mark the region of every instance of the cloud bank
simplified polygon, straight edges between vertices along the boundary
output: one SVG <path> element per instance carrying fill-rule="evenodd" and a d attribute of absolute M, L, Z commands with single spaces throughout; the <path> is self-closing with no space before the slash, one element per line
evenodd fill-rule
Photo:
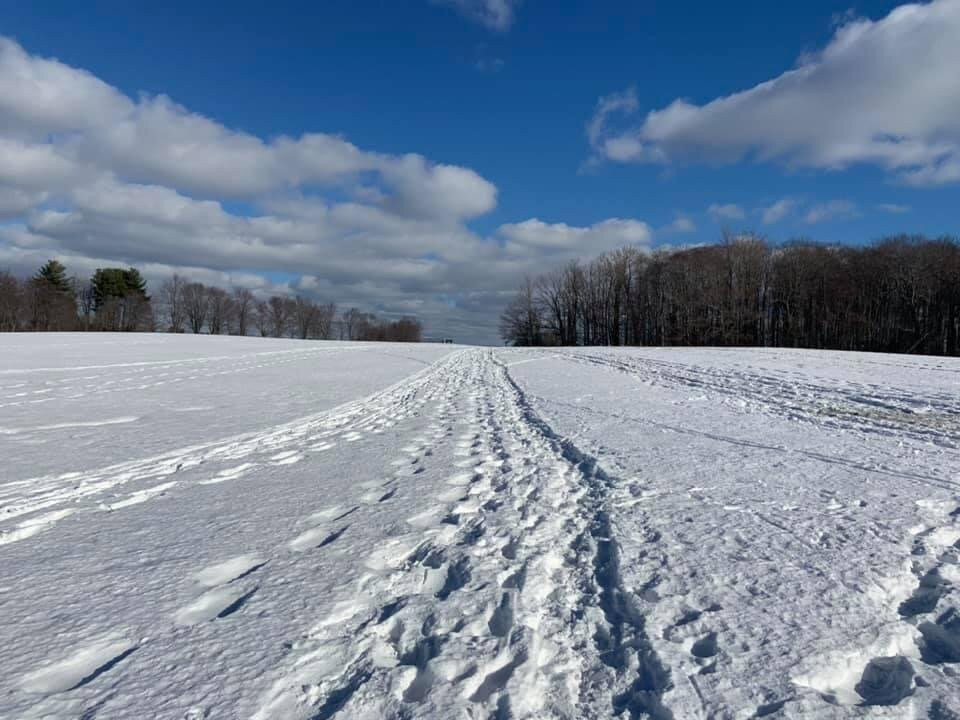
<path fill-rule="evenodd" d="M 957 83 L 960 60 L 960 1 L 936 0 L 930 3 L 902 5 L 880 20 L 853 19 L 842 23 L 825 49 L 802 58 L 795 68 L 751 88 L 701 104 L 679 98 L 664 108 L 650 111 L 638 124 L 635 119 L 640 107 L 635 91 L 629 90 L 601 98 L 586 129 L 595 158 L 624 163 L 684 164 L 693 162 L 730 163 L 748 159 L 780 162 L 793 167 L 840 169 L 856 164 L 878 165 L 900 182 L 916 186 L 932 186 L 960 181 L 960 94 Z"/>
<path fill-rule="evenodd" d="M 176 270 L 212 284 L 249 286 L 260 292 L 302 292 L 375 311 L 418 313 L 430 332 L 467 340 L 494 341 L 498 310 L 523 274 L 541 268 L 543 262 L 593 254 L 617 245 L 650 243 L 650 228 L 635 219 L 611 219 L 581 228 L 534 219 L 504 225 L 485 237 L 473 232 L 467 223 L 497 207 L 497 186 L 470 168 L 435 162 L 419 154 L 386 154 L 360 148 L 337 134 L 320 133 L 262 139 L 191 111 L 163 95 L 132 98 L 84 70 L 29 53 L 12 40 L 0 37 L 0 267 L 29 273 L 50 256 L 60 257 L 79 275 L 106 264 L 136 264 L 153 283 Z"/>

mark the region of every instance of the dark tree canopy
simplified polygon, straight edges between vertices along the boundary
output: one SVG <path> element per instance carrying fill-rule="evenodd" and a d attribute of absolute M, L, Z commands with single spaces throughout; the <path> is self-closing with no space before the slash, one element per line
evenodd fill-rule
<path fill-rule="evenodd" d="M 52 290 L 66 294 L 72 291 L 71 285 L 66 273 L 67 271 L 65 266 L 55 259 L 51 259 L 40 268 L 34 277 L 34 282 L 45 284 Z"/>
<path fill-rule="evenodd" d="M 97 268 L 90 282 L 93 310 L 96 314 L 100 330 L 127 331 L 152 329 L 153 321 L 152 312 L 146 290 L 146 283 L 136 268 Z"/>
<path fill-rule="evenodd" d="M 25 307 L 21 313 L 28 321 L 30 329 L 42 331 L 57 330 L 73 330 L 77 324 L 76 302 L 73 291 L 73 285 L 67 276 L 65 266 L 57 260 L 51 259 L 41 267 L 21 293 L 21 301 Z"/>
<path fill-rule="evenodd" d="M 123 299 L 129 297 L 136 297 L 143 300 L 149 300 L 146 291 L 146 283 L 137 269 L 133 268 L 98 268 L 95 272 L 91 281 L 94 301 L 94 309 L 98 310 L 106 303 L 112 299 Z"/>
<path fill-rule="evenodd" d="M 649 253 L 630 248 L 607 253 L 587 263 L 574 262 L 523 286 L 502 316 L 501 334 L 511 344 L 771 346 L 960 355 L 960 246 L 954 239 L 899 236 L 861 247 L 823 245 L 805 240 L 777 247 L 756 236 L 726 237 L 719 245 Z"/>

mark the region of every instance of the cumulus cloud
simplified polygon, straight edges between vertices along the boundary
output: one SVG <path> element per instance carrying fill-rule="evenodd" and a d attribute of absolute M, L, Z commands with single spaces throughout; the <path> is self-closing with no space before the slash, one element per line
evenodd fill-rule
<path fill-rule="evenodd" d="M 89 74 L 54 60 L 31 56 L 12 40 L 0 38 L 0 118 L 11 136 L 0 139 L 3 175 L 13 174 L 46 186 L 106 169 L 129 181 L 172 186 L 199 196 L 247 198 L 309 184 L 345 186 L 366 175 L 379 184 L 382 198 L 398 212 L 459 218 L 474 217 L 491 209 L 496 203 L 496 187 L 469 168 L 431 163 L 417 154 L 396 156 L 364 151 L 338 136 L 311 132 L 296 138 L 282 136 L 268 141 L 225 126 L 209 118 L 193 113 L 164 96 L 143 96 L 135 101 Z"/>
<path fill-rule="evenodd" d="M 715 222 L 719 222 L 733 220 L 742 220 L 746 217 L 746 213 L 739 205 L 730 203 L 726 204 L 721 204 L 713 203 L 708 208 L 708 213 Z"/>
<path fill-rule="evenodd" d="M 787 197 L 780 199 L 771 205 L 759 209 L 763 223 L 769 225 L 779 222 L 792 213 L 799 203 L 796 199 Z"/>
<path fill-rule="evenodd" d="M 833 200 L 828 202 L 816 204 L 810 207 L 804 215 L 804 222 L 810 224 L 814 224 L 830 220 L 844 219 L 848 219 L 859 216 L 859 212 L 857 206 L 849 200 Z"/>
<path fill-rule="evenodd" d="M 582 228 L 533 220 L 505 225 L 487 237 L 472 231 L 467 222 L 492 210 L 497 204 L 497 187 L 470 168 L 436 162 L 417 154 L 387 154 L 360 148 L 339 135 L 322 133 L 264 139 L 197 114 L 163 95 L 131 98 L 87 72 L 51 59 L 33 56 L 11 40 L 0 40 L 0 267 L 26 274 L 54 256 L 80 276 L 106 265 L 135 264 L 154 285 L 175 271 L 210 284 L 248 286 L 260 294 L 301 292 L 383 313 L 417 312 L 431 332 L 467 341 L 494 341 L 497 314 L 524 273 L 541 271 L 545 264 L 626 244 L 647 245 L 650 229 L 638 220 L 613 219 Z M 292 278 L 288 284 L 268 281 L 276 272 Z"/>
<path fill-rule="evenodd" d="M 515 8 L 520 4 L 520 0 L 433 0 L 434 4 L 451 6 L 464 16 L 493 30 L 500 31 L 506 31 L 513 24 Z"/>
<path fill-rule="evenodd" d="M 610 219 L 585 227 L 576 227 L 561 223 L 547 223 L 535 218 L 519 223 L 501 225 L 497 232 L 505 241 L 505 248 L 511 256 L 540 257 L 547 255 L 559 255 L 573 257 L 586 257 L 628 245 L 643 247 L 648 246 L 652 238 L 651 229 L 645 222 L 629 219 Z"/>
<path fill-rule="evenodd" d="M 687 216 L 682 214 L 678 214 L 671 223 L 659 229 L 659 232 L 667 234 L 682 234 L 696 232 L 697 228 L 693 220 Z"/>
<path fill-rule="evenodd" d="M 633 89 L 600 99 L 587 132 L 595 157 L 620 162 L 682 163 L 687 162 L 736 162 L 746 157 L 814 168 L 837 169 L 860 163 L 879 165 L 908 185 L 936 185 L 960 180 L 960 94 L 957 90 L 957 69 L 960 65 L 960 3 L 955 0 L 938 0 L 925 4 L 901 5 L 881 20 L 851 19 L 842 23 L 825 49 L 802 57 L 797 67 L 754 87 L 701 104 L 679 98 L 663 109 L 649 111 L 639 123 L 633 119 L 640 108 Z"/>

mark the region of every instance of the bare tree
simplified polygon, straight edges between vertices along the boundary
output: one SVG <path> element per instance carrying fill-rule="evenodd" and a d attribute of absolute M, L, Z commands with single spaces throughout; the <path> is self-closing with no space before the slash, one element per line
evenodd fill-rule
<path fill-rule="evenodd" d="M 414 318 L 408 317 L 404 317 L 397 321 L 390 323 L 388 334 L 388 340 L 396 342 L 420 342 L 422 338 L 422 327 L 420 322 Z"/>
<path fill-rule="evenodd" d="M 290 308 L 292 323 L 296 330 L 297 336 L 303 340 L 314 335 L 316 328 L 318 317 L 318 308 L 315 303 L 301 296 L 297 296 Z"/>
<path fill-rule="evenodd" d="M 317 306 L 316 333 L 316 337 L 320 339 L 331 339 L 333 335 L 334 321 L 336 314 L 336 306 L 332 303 L 325 303 Z"/>
<path fill-rule="evenodd" d="M 763 345 L 960 355 L 960 246 L 955 239 L 897 236 L 865 247 L 827 246 L 801 239 L 776 248 L 756 235 L 725 233 L 720 244 L 677 250 L 661 250 L 648 255 L 633 247 L 603 254 L 581 268 L 577 263 L 537 280 L 532 300 L 528 280 L 500 318 L 504 340 L 518 344 L 545 343 L 697 345 Z"/>
<path fill-rule="evenodd" d="M 286 335 L 290 321 L 292 300 L 278 296 L 271 296 L 268 301 L 270 328 L 271 335 L 278 338 Z"/>
<path fill-rule="evenodd" d="M 194 282 L 185 284 L 182 289 L 182 295 L 185 317 L 193 333 L 198 334 L 202 332 L 206 324 L 209 307 L 209 299 L 208 288 L 200 283 Z"/>
<path fill-rule="evenodd" d="M 183 291 L 186 283 L 179 275 L 175 274 L 160 286 L 159 299 L 164 317 L 169 332 L 180 333 L 184 331 L 186 319 L 186 311 Z"/>
<path fill-rule="evenodd" d="M 254 296 L 252 292 L 246 288 L 237 287 L 233 289 L 233 296 L 234 318 L 235 319 L 234 330 L 235 334 L 242 336 L 248 335 L 251 314 L 254 312 Z"/>
<path fill-rule="evenodd" d="M 534 282 L 527 276 L 520 290 L 508 304 L 501 315 L 500 322 L 500 332 L 505 341 L 513 345 L 534 346 L 543 344 L 542 322 L 540 308 L 536 298 Z"/>
<path fill-rule="evenodd" d="M 265 301 L 258 301 L 255 305 L 255 309 L 254 316 L 257 330 L 262 338 L 270 335 L 272 324 L 272 319 L 270 306 Z"/>
<path fill-rule="evenodd" d="M 363 313 L 355 307 L 353 307 L 342 313 L 340 327 L 341 329 L 340 340 L 356 340 L 358 336 L 358 331 Z"/>
<path fill-rule="evenodd" d="M 210 333 L 217 335 L 228 331 L 230 316 L 232 309 L 232 301 L 230 296 L 225 290 L 215 287 L 210 287 L 207 291 L 207 324 Z"/>
<path fill-rule="evenodd" d="M 22 328 L 24 323 L 24 291 L 19 280 L 8 271 L 0 271 L 0 331 L 7 332 L 13 332 Z"/>
<path fill-rule="evenodd" d="M 82 281 L 76 278 L 72 278 L 72 283 L 76 300 L 76 304 L 83 319 L 83 329 L 88 331 L 91 330 L 94 311 L 96 302 L 93 284 L 90 280 Z"/>

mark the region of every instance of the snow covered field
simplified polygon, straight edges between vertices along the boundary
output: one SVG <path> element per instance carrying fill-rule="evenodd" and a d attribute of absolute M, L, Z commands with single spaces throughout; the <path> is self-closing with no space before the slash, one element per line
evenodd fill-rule
<path fill-rule="evenodd" d="M 629 718 L 876 717 L 951 720 L 960 711 L 960 360 L 780 350 L 652 349 L 498 349 L 201 337 L 48 334 L 0 337 L 0 718 L 312 718 Z"/>

